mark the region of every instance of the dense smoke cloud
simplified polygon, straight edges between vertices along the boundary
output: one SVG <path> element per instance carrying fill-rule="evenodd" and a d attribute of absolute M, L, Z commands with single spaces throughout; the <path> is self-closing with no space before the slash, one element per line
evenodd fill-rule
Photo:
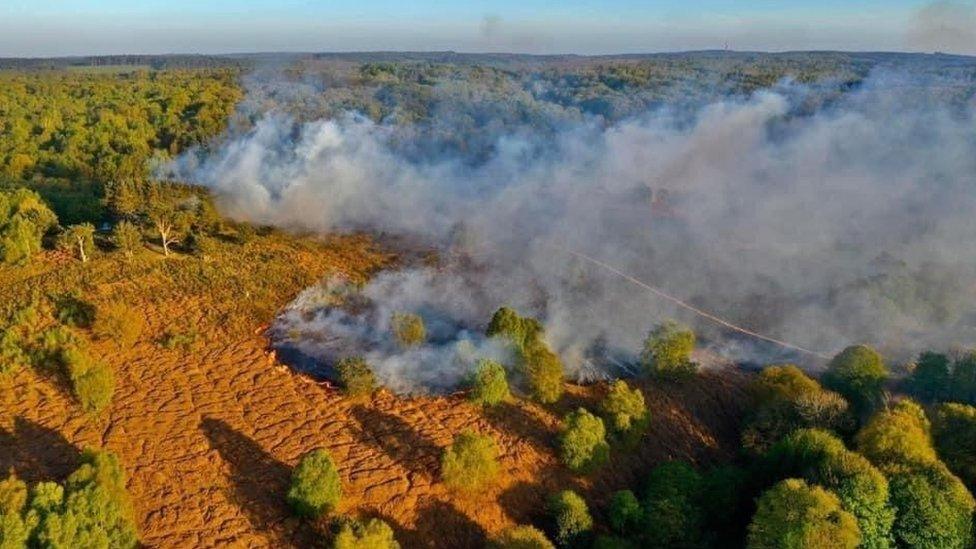
<path fill-rule="evenodd" d="M 738 360 L 772 360 L 777 348 L 736 338 L 565 252 L 573 250 L 592 255 L 684 299 L 751 328 L 829 354 L 853 342 L 870 342 L 901 358 L 928 345 L 973 344 L 976 282 L 976 180 L 976 120 L 972 107 L 950 108 L 886 92 L 906 85 L 904 74 L 877 77 L 812 115 L 799 108 L 807 90 L 788 83 L 746 98 L 732 98 L 701 107 L 692 117 L 663 108 L 612 125 L 587 117 L 542 140 L 530 127 L 518 127 L 497 139 L 488 158 L 476 164 L 437 155 L 426 159 L 402 154 L 404 140 L 423 136 L 351 113 L 305 124 L 272 112 L 193 168 L 190 177 L 213 188 L 228 214 L 262 224 L 316 231 L 369 229 L 419 237 L 443 250 L 440 268 L 414 267 L 381 276 L 364 291 L 377 307 L 357 318 L 323 306 L 316 315 L 308 295 L 283 316 L 286 329 L 325 334 L 360 334 L 382 379 L 404 390 L 440 385 L 435 379 L 458 380 L 471 365 L 454 352 L 433 356 L 459 332 L 467 353 L 486 344 L 475 335 L 498 306 L 509 304 L 544 321 L 548 339 L 572 371 L 587 373 L 632 360 L 651 325 L 672 316 L 697 325 L 712 346 Z M 419 312 L 438 331 L 437 342 L 406 357 L 382 341 L 390 312 Z M 303 351 L 313 356 L 321 342 L 305 341 Z M 434 122 L 445 128 L 453 122 L 446 117 Z"/>

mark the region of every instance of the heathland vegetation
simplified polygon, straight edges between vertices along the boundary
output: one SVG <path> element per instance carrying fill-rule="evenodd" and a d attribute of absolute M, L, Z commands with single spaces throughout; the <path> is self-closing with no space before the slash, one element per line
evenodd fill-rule
<path fill-rule="evenodd" d="M 203 542 L 182 536 L 168 515 L 182 506 L 209 518 L 195 499 L 232 509 L 227 524 L 269 535 L 262 541 L 341 547 L 462 546 L 471 541 L 503 548 L 539 547 L 972 548 L 976 470 L 976 352 L 925 351 L 907 365 L 893 364 L 867 344 L 837 352 L 819 378 L 792 364 L 772 364 L 752 374 L 706 366 L 693 327 L 648 319 L 646 340 L 632 354 L 627 377 L 581 387 L 569 382 L 563 361 L 541 320 L 503 304 L 477 332 L 506 356 L 474 357 L 460 395 L 399 399 L 384 389 L 367 353 L 347 356 L 329 366 L 337 391 L 295 374 L 264 401 L 248 399 L 245 389 L 271 383 L 277 358 L 265 351 L 262 329 L 291 297 L 330 270 L 343 270 L 359 283 L 393 261 L 368 237 L 305 238 L 223 217 L 211 192 L 184 182 L 156 179 L 168 161 L 196 147 L 207 147 L 232 124 L 245 131 L 252 124 L 236 68 L 160 70 L 141 68 L 116 72 L 0 71 L 0 383 L 6 383 L 2 462 L 15 470 L 0 486 L 0 547 L 136 547 L 148 522 L 149 545 Z M 707 75 L 723 82 L 708 93 L 746 94 L 790 76 L 821 85 L 809 100 L 823 102 L 865 77 L 870 58 L 823 56 L 724 59 L 717 55 L 536 64 L 527 60 L 473 64 L 430 61 L 341 63 L 309 58 L 286 78 L 328 81 L 318 103 L 293 108 L 298 118 L 356 110 L 377 121 L 419 125 L 452 101 L 484 99 L 452 133 L 428 124 L 434 149 L 465 151 L 466 161 L 482 161 L 493 130 L 480 134 L 485 122 L 532 124 L 544 109 L 559 109 L 559 116 L 619 119 L 670 101 Z M 59 413 L 58 437 L 100 444 L 140 462 L 132 482 L 119 458 L 107 449 L 44 457 L 70 444 L 42 440 L 41 456 L 6 457 L 31 441 L 7 433 L 7 420 L 51 421 Z M 422 351 L 438 330 L 418 311 L 400 311 L 383 320 L 391 342 L 405 353 Z M 174 459 L 168 452 L 208 468 L 207 485 L 180 487 L 181 479 L 162 474 Z M 165 383 L 175 383 L 146 424 L 125 409 Z M 251 424 L 258 443 L 208 416 L 233 409 L 239 425 Z M 257 78 L 249 102 L 275 102 L 276 88 Z M 706 387 L 743 387 L 735 411 Z M 50 461 L 70 461 L 74 472 L 54 478 Z M 225 393 L 217 401 L 195 402 L 201 387 Z M 293 429 L 292 401 L 301 401 L 305 424 Z M 162 359 L 179 364 L 163 374 L 152 369 Z M 428 515 L 415 508 L 419 498 L 433 501 Z M 700 417 L 720 415 L 713 430 Z M 234 541 L 221 530 L 209 541 Z M 64 394 L 70 404 L 50 412 Z"/>

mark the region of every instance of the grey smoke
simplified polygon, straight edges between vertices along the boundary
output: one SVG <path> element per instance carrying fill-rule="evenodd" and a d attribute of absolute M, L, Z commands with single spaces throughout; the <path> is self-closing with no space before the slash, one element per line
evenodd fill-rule
<path fill-rule="evenodd" d="M 653 323 L 673 316 L 695 324 L 714 348 L 740 360 L 771 360 L 775 348 L 738 339 L 564 252 L 569 249 L 593 255 L 677 296 L 751 328 L 828 354 L 854 342 L 868 342 L 901 359 L 926 347 L 976 343 L 973 314 L 976 301 L 976 119 L 973 108 L 914 101 L 885 91 L 909 76 L 881 75 L 814 115 L 796 113 L 806 90 L 789 82 L 747 98 L 731 98 L 701 107 L 691 118 L 665 108 L 609 125 L 593 117 L 559 125 L 560 131 L 542 137 L 531 128 L 518 128 L 496 138 L 490 156 L 478 164 L 441 156 L 418 158 L 404 153 L 403 140 L 423 136 L 352 113 L 302 124 L 282 113 L 266 113 L 248 133 L 232 137 L 200 164 L 183 166 L 187 176 L 213 188 L 227 214 L 258 223 L 309 231 L 380 230 L 422 239 L 444 251 L 441 268 L 414 267 L 380 276 L 363 290 L 375 306 L 367 313 L 352 316 L 317 300 L 329 287 L 312 289 L 282 315 L 278 333 L 292 332 L 305 354 L 334 360 L 345 344 L 317 341 L 310 333 L 359 342 L 385 382 L 404 392 L 450 386 L 470 370 L 474 355 L 498 356 L 501 351 L 478 335 L 497 306 L 510 305 L 545 322 L 548 340 L 574 372 L 587 374 L 632 360 Z M 405 354 L 390 346 L 386 321 L 395 310 L 417 312 L 442 333 L 438 342 Z M 449 129 L 456 112 L 433 122 Z M 656 210 L 651 201 L 664 190 L 668 197 Z"/>
<path fill-rule="evenodd" d="M 964 54 L 976 54 L 976 2 L 938 1 L 926 5 L 917 12 L 910 25 L 909 39 L 911 47 L 927 51 L 934 51 Z"/>

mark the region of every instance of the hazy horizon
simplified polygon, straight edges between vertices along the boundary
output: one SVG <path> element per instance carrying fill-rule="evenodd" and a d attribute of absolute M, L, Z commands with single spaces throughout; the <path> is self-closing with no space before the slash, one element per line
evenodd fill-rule
<path fill-rule="evenodd" d="M 429 52 L 609 55 L 731 49 L 737 51 L 877 51 L 976 54 L 976 2 L 969 0 L 927 2 L 914 0 L 878 0 L 838 1 L 702 0 L 693 6 L 670 0 L 647 5 L 631 0 L 569 0 L 554 7 L 537 0 L 457 3 L 425 0 L 404 5 L 383 0 L 362 5 L 344 1 L 313 3 L 306 0 L 260 0 L 195 2 L 150 0 L 134 4 L 117 1 L 58 0 L 41 6 L 21 0 L 13 0 L 0 10 L 0 57 L 51 57 L 141 54 L 206 54 L 409 51 Z"/>

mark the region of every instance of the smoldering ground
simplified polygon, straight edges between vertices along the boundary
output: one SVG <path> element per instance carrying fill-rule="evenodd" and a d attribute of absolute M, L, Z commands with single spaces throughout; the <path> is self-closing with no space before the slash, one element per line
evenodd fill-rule
<path fill-rule="evenodd" d="M 805 360 L 770 345 L 727 336 L 728 332 L 566 252 L 586 253 L 734 323 L 829 354 L 857 341 L 873 344 L 901 360 L 923 349 L 976 343 L 976 220 L 976 115 L 972 101 L 949 105 L 924 90 L 946 84 L 903 73 L 884 73 L 808 112 L 810 89 L 788 82 L 747 97 L 730 97 L 687 111 L 663 106 L 615 123 L 552 106 L 544 132 L 534 121 L 490 129 L 490 150 L 475 161 L 463 155 L 427 154 L 431 132 L 395 122 L 375 122 L 353 111 L 302 123 L 279 111 L 249 113 L 255 124 L 195 161 L 181 164 L 182 175 L 213 188 L 226 214 L 253 222 L 310 231 L 382 231 L 422 238 L 441 251 L 442 265 L 384 273 L 364 288 L 370 312 L 343 312 L 307 294 L 282 314 L 278 332 L 297 336 L 304 354 L 327 356 L 344 347 L 322 342 L 333 337 L 359 342 L 384 382 L 402 391 L 452 385 L 471 368 L 473 356 L 502 352 L 478 335 L 496 308 L 506 304 L 545 322 L 547 338 L 572 373 L 592 373 L 627 364 L 638 353 L 644 336 L 655 323 L 672 316 L 695 325 L 710 344 L 736 361 Z M 420 313 L 436 335 L 429 344 L 404 354 L 389 344 L 386 322 L 393 311 Z M 433 113 L 424 129 L 470 128 L 465 109 L 484 108 L 457 101 Z"/>

